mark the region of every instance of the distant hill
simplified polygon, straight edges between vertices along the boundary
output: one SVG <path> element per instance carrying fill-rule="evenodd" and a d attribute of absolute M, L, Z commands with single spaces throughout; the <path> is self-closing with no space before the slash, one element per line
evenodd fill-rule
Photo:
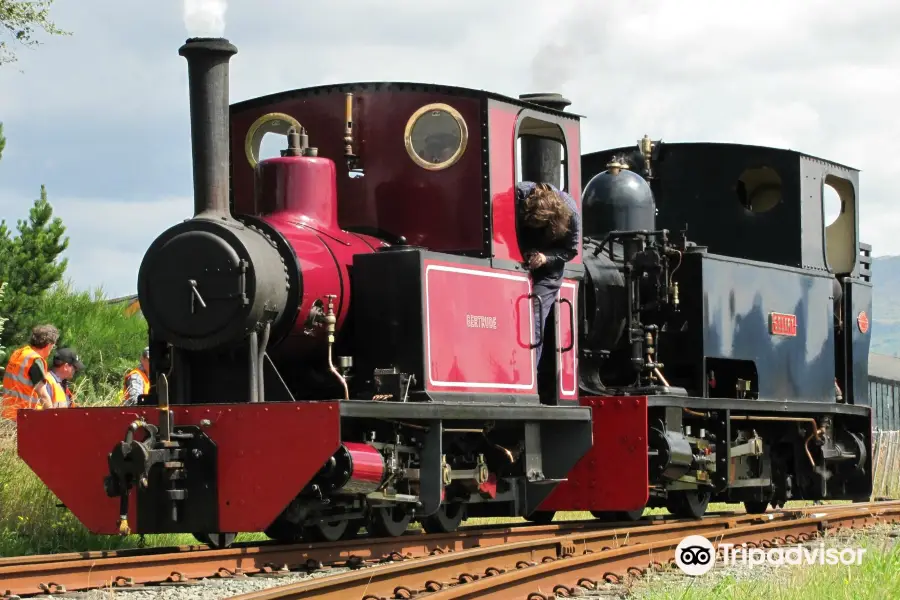
<path fill-rule="evenodd" d="M 900 357 L 900 256 L 874 257 L 872 266 L 874 289 L 872 316 L 872 337 L 871 352 L 893 356 Z"/>

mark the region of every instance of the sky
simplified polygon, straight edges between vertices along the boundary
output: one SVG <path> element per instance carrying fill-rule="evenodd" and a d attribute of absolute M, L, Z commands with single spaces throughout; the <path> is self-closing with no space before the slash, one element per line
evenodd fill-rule
<path fill-rule="evenodd" d="M 24 217 L 43 184 L 70 237 L 68 276 L 80 290 L 101 287 L 109 298 L 135 293 L 137 273 L 145 249 L 161 231 L 193 213 L 186 61 L 176 51 L 189 35 L 224 35 L 240 49 L 231 62 L 231 102 L 285 90 L 346 81 L 419 81 L 478 88 L 512 96 L 530 92 L 560 92 L 573 102 L 568 110 L 582 115 L 582 152 L 632 144 L 645 134 L 666 141 L 734 142 L 791 148 L 860 169 L 861 239 L 872 244 L 875 256 L 900 254 L 900 207 L 894 202 L 892 186 L 900 174 L 900 162 L 893 155 L 893 143 L 900 138 L 900 122 L 893 114 L 900 101 L 900 37 L 893 33 L 900 18 L 900 4 L 883 0 L 857 0 L 852 7 L 835 0 L 774 1 L 762 0 L 588 2 L 583 0 L 454 0 L 331 0 L 322 3 L 291 0 L 229 0 L 188 1 L 55 0 L 51 19 L 74 35 L 48 39 L 36 49 L 19 48 L 19 62 L 0 67 L 0 117 L 8 143 L 0 164 L 0 218 L 12 223 Z"/>

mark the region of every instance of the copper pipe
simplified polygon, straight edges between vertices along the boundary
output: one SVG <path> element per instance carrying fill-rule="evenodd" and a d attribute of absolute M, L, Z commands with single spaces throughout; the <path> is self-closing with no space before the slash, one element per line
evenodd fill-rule
<path fill-rule="evenodd" d="M 683 411 L 688 414 L 699 417 L 704 418 L 710 418 L 710 414 L 708 413 L 700 412 L 692 410 L 687 408 L 683 408 Z"/>
<path fill-rule="evenodd" d="M 344 392 L 344 400 L 349 400 L 349 392 L 346 380 L 340 373 L 333 364 L 332 353 L 333 338 L 329 336 L 328 345 L 328 362 L 330 370 L 341 382 Z"/>
<path fill-rule="evenodd" d="M 731 415 L 730 420 L 745 420 L 768 421 L 795 422 L 811 422 L 813 426 L 813 431 L 806 440 L 804 446 L 805 451 L 813 468 L 817 467 L 809 449 L 809 443 L 813 437 L 819 439 L 825 430 L 818 427 L 816 420 L 813 418 L 785 417 L 765 416 L 757 416 L 741 415 L 737 416 Z"/>
<path fill-rule="evenodd" d="M 658 367 L 655 367 L 653 370 L 654 374 L 661 380 L 665 387 L 671 387 L 669 383 L 660 371 Z"/>

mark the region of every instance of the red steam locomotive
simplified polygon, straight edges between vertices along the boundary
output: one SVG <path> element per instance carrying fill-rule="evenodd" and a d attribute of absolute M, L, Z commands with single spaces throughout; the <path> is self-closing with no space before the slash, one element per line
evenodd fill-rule
<path fill-rule="evenodd" d="M 554 93 L 513 98 L 468 89 L 405 83 L 346 84 L 289 91 L 228 106 L 228 64 L 236 49 L 224 39 L 190 39 L 179 51 L 189 64 L 195 216 L 161 233 L 145 254 L 137 282 L 141 306 L 149 325 L 152 389 L 139 406 L 26 411 L 18 418 L 20 455 L 82 523 L 97 534 L 187 532 L 212 545 L 228 546 L 237 532 L 264 531 L 276 540 L 334 540 L 358 534 L 399 535 L 415 520 L 429 532 L 454 530 L 468 516 L 503 515 L 547 522 L 559 510 L 586 510 L 603 519 L 637 519 L 646 506 L 667 506 L 676 516 L 701 517 L 711 499 L 741 503 L 755 513 L 794 499 L 861 499 L 871 493 L 871 419 L 866 386 L 871 291 L 870 248 L 858 241 L 858 173 L 853 169 L 791 151 L 731 144 L 665 144 L 644 138 L 637 146 L 581 155 L 579 117 L 565 110 L 569 102 Z M 570 192 L 583 212 L 582 248 L 569 265 L 543 342 L 545 359 L 536 365 L 531 284 L 517 241 L 515 181 L 546 181 Z M 842 214 L 826 228 L 821 200 L 824 184 L 842 194 Z M 268 132 L 287 136 L 281 156 L 260 160 L 261 141 Z"/>

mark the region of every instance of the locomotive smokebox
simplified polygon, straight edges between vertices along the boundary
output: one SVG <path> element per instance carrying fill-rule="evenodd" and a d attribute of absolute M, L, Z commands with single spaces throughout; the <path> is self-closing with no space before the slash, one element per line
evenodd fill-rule
<path fill-rule="evenodd" d="M 563 185 L 562 176 L 563 144 L 558 140 L 526 134 L 521 137 L 521 146 L 522 180 L 529 181 L 550 183 L 558 189 Z M 567 106 L 571 105 L 571 101 L 556 93 L 531 93 L 518 96 L 521 100 L 557 111 L 563 111 Z"/>
<path fill-rule="evenodd" d="M 218 217 L 229 214 L 229 61 L 237 51 L 236 47 L 223 38 L 190 38 L 178 51 L 188 61 L 190 110 L 192 142 L 195 216 Z"/>

